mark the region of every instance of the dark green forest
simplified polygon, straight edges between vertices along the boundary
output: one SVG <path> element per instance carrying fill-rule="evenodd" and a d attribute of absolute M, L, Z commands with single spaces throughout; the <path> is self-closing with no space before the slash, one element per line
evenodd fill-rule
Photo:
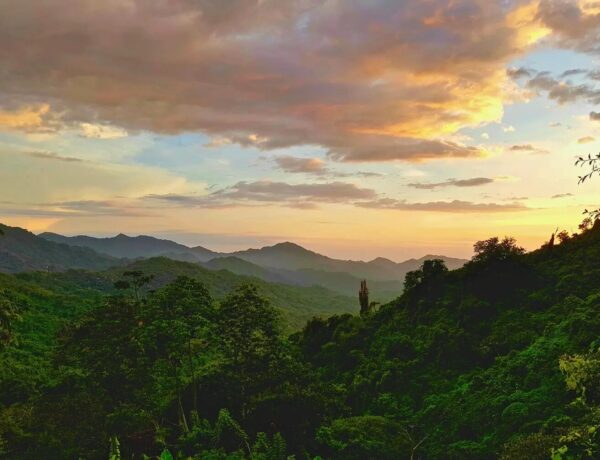
<path fill-rule="evenodd" d="M 537 251 L 527 253 L 511 238 L 492 238 L 475 243 L 473 259 L 460 269 L 448 270 L 442 260 L 429 260 L 406 276 L 404 290 L 394 301 L 354 314 L 327 315 L 326 309 L 305 323 L 309 308 L 292 318 L 271 302 L 279 296 L 293 296 L 295 292 L 271 291 L 268 283 L 242 281 L 236 288 L 193 275 L 184 263 L 155 259 L 107 271 L 28 272 L 16 275 L 0 275 L 0 456 L 12 459 L 302 459 L 600 459 L 600 223 L 587 219 L 575 235 L 562 232 Z M 358 311 L 358 298 L 349 300 L 348 311 Z"/>

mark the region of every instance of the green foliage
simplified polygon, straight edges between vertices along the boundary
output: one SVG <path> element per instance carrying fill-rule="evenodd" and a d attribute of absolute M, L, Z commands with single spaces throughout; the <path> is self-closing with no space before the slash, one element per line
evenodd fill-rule
<path fill-rule="evenodd" d="M 121 460 L 120 445 L 118 438 L 114 436 L 110 438 L 109 453 L 108 459 L 111 460 Z"/>
<path fill-rule="evenodd" d="M 557 436 L 539 433 L 533 433 L 531 434 L 518 436 L 513 440 L 504 445 L 500 457 L 501 460 L 548 460 L 557 441 Z"/>
<path fill-rule="evenodd" d="M 329 450 L 329 457 L 333 459 L 358 460 L 369 458 L 396 460 L 410 457 L 412 446 L 409 438 L 400 424 L 380 416 L 358 416 L 349 418 L 335 420 L 329 425 L 321 428 L 316 436 Z"/>
<path fill-rule="evenodd" d="M 600 315 L 600 227 L 595 226 L 560 243 L 525 255 L 513 240 L 493 238 L 477 244 L 474 260 L 462 269 L 449 272 L 441 261 L 429 261 L 410 275 L 404 295 L 366 316 L 343 314 L 309 320 L 300 331 L 286 338 L 281 305 L 273 299 L 292 298 L 290 292 L 265 283 L 232 285 L 232 281 L 249 279 L 163 259 L 153 259 L 106 272 L 35 273 L 0 277 L 0 291 L 11 307 L 18 305 L 22 321 L 6 321 L 17 340 L 0 352 L 0 447 L 5 457 L 18 459 L 109 458 L 147 458 L 283 460 L 292 457 L 299 459 L 538 459 L 591 459 L 600 457 Z"/>
<path fill-rule="evenodd" d="M 0 289 L 0 350 L 5 346 L 9 345 L 14 339 L 14 323 L 20 319 L 19 309 L 8 293 Z"/>
<path fill-rule="evenodd" d="M 571 409 L 576 415 L 577 423 L 569 425 L 558 440 L 558 447 L 552 449 L 552 460 L 573 459 L 592 459 L 600 457 L 600 349 L 590 353 L 579 355 L 562 356 L 560 360 L 560 368 L 564 375 L 567 388 L 577 393 L 578 397 L 571 405 Z"/>
<path fill-rule="evenodd" d="M 501 240 L 497 237 L 493 237 L 486 240 L 479 241 L 474 244 L 474 250 L 475 254 L 472 260 L 473 263 L 486 263 L 502 261 L 524 254 L 525 250 L 521 247 L 517 246 L 514 238 L 506 237 Z"/>
<path fill-rule="evenodd" d="M 405 290 L 408 291 L 414 290 L 420 286 L 427 285 L 443 278 L 444 274 L 448 272 L 447 268 L 444 261 L 440 259 L 433 259 L 424 261 L 421 268 L 418 270 L 408 272 L 405 278 Z"/>
<path fill-rule="evenodd" d="M 152 279 L 140 292 L 159 289 L 172 282 L 178 277 L 184 276 L 200 282 L 206 287 L 213 298 L 221 299 L 234 291 L 237 286 L 252 283 L 271 303 L 282 314 L 283 326 L 288 333 L 301 329 L 307 320 L 315 316 L 326 316 L 338 313 L 353 312 L 358 311 L 355 298 L 338 294 L 320 286 L 296 286 L 266 282 L 257 278 L 235 275 L 225 270 L 215 271 L 205 269 L 197 264 L 177 261 L 161 257 L 148 259 L 137 261 L 127 266 L 100 272 L 73 270 L 62 273 L 48 273 L 38 272 L 18 274 L 19 279 L 25 280 L 50 291 L 89 296 L 90 291 L 94 291 L 96 295 L 102 295 L 120 293 L 133 293 L 132 280 L 130 276 L 126 278 L 125 273 L 142 273 Z"/>
<path fill-rule="evenodd" d="M 80 247 L 73 247 L 45 240 L 23 229 L 0 224 L 0 265 L 0 273 L 14 273 L 31 270 L 60 271 L 69 268 L 77 268 L 95 270 L 105 269 L 119 264 L 119 260 L 111 257 L 99 254 L 88 248 Z"/>

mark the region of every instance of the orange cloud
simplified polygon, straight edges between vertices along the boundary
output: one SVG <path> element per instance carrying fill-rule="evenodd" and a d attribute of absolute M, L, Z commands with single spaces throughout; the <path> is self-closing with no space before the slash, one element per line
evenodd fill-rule
<path fill-rule="evenodd" d="M 5 100 L 33 107 L 53 107 L 66 125 L 75 124 L 94 137 L 113 137 L 131 130 L 148 130 L 160 133 L 203 132 L 217 139 L 225 139 L 265 150 L 307 144 L 324 146 L 333 158 L 345 161 L 429 160 L 447 157 L 478 157 L 486 154 L 478 148 L 448 143 L 448 137 L 460 129 L 500 120 L 512 83 L 504 71 L 508 62 L 554 29 L 538 11 L 537 2 L 516 1 L 512 6 L 486 0 L 369 2 L 353 5 L 347 2 L 256 0 L 229 2 L 170 0 L 118 2 L 52 0 L 31 5 L 20 2 L 3 2 L 0 6 L 0 37 L 2 62 L 7 71 L 0 74 L 0 104 Z M 4 123 L 20 130 L 40 123 L 44 112 L 4 115 Z"/>
<path fill-rule="evenodd" d="M 14 110 L 4 110 L 0 109 L 0 128 L 17 129 L 19 130 L 30 131 L 38 129 L 42 127 L 44 123 L 44 116 L 49 112 L 50 108 L 48 104 L 41 104 L 34 106 L 27 106 Z"/>

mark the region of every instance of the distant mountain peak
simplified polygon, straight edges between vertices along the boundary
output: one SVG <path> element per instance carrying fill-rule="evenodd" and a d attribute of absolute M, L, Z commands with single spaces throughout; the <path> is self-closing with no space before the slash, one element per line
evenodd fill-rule
<path fill-rule="evenodd" d="M 284 242 L 278 243 L 272 246 L 271 245 L 270 248 L 274 248 L 292 250 L 307 252 L 311 252 L 309 250 L 295 243 L 287 241 Z M 266 247 L 262 249 L 269 248 L 269 247 L 269 246 Z"/>
<path fill-rule="evenodd" d="M 387 258 L 382 257 L 378 257 L 374 259 L 373 259 L 367 263 L 380 264 L 395 264 L 397 263 Z"/>
<path fill-rule="evenodd" d="M 165 239 L 161 239 L 151 236 L 145 235 L 131 236 L 121 233 L 113 237 L 98 238 L 94 237 L 84 236 L 67 237 L 51 233 L 44 233 L 39 236 L 48 240 L 67 244 L 73 246 L 79 246 L 88 247 L 100 253 L 109 255 L 114 257 L 125 258 L 153 257 L 167 255 L 176 259 L 182 259 L 196 261 L 206 261 L 220 254 L 209 250 L 200 246 L 193 248 Z"/>

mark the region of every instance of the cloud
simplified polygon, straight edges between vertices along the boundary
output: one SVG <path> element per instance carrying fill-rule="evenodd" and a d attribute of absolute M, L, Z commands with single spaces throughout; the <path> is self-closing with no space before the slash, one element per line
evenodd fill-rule
<path fill-rule="evenodd" d="M 317 176 L 327 176 L 333 178 L 338 178 L 361 177 L 366 178 L 383 177 L 384 175 L 380 173 L 364 171 L 352 172 L 343 172 L 335 171 L 327 167 L 325 161 L 318 158 L 308 158 L 289 156 L 278 156 L 272 159 L 280 169 L 288 173 L 300 173 L 309 174 Z"/>
<path fill-rule="evenodd" d="M 527 68 L 523 67 L 518 67 L 520 68 L 511 68 L 507 69 L 507 75 L 512 78 L 515 79 L 523 78 L 527 77 L 531 77 L 533 73 L 535 73 L 536 72 L 532 69 Z"/>
<path fill-rule="evenodd" d="M 564 78 L 575 75 L 585 74 L 589 73 L 584 69 L 570 69 L 565 71 L 560 74 L 559 78 Z"/>
<path fill-rule="evenodd" d="M 41 217 L 57 217 L 59 218 L 113 216 L 142 217 L 157 216 L 155 214 L 143 209 L 136 205 L 129 204 L 124 200 L 83 200 L 79 201 L 70 201 L 49 203 L 29 204 L 25 206 L 14 203 L 3 202 L 4 206 L 0 207 L 0 215 L 30 216 Z"/>
<path fill-rule="evenodd" d="M 318 158 L 305 158 L 289 156 L 279 156 L 274 158 L 274 161 L 278 166 L 282 170 L 289 173 L 305 173 L 319 175 L 327 174 L 328 170 L 325 166 L 325 162 Z"/>
<path fill-rule="evenodd" d="M 568 82 L 558 80 L 552 77 L 546 72 L 541 72 L 527 82 L 526 86 L 539 94 L 546 93 L 547 97 L 561 104 L 571 103 L 580 100 L 585 100 L 592 104 L 600 104 L 600 90 L 587 84 L 581 84 L 575 85 Z"/>
<path fill-rule="evenodd" d="M 579 138 L 577 141 L 578 144 L 584 144 L 591 143 L 595 141 L 595 138 L 591 136 L 584 136 L 586 137 Z"/>
<path fill-rule="evenodd" d="M 127 131 L 121 128 L 110 126 L 98 124 L 86 123 L 80 123 L 80 130 L 82 137 L 98 139 L 115 139 L 125 137 L 128 135 Z"/>
<path fill-rule="evenodd" d="M 28 132 L 39 130 L 45 124 L 44 119 L 50 109 L 49 104 L 39 104 L 34 106 L 24 105 L 22 107 L 11 109 L 3 109 L 0 105 L 0 128 L 9 129 L 22 130 Z"/>
<path fill-rule="evenodd" d="M 475 158 L 485 156 L 487 152 L 477 147 L 465 146 L 449 141 L 425 140 L 417 141 L 389 138 L 375 137 L 380 139 L 371 143 L 367 142 L 374 137 L 369 136 L 354 144 L 350 142 L 331 148 L 329 156 L 335 160 L 349 162 L 380 162 L 401 160 L 417 162 L 439 158 Z"/>
<path fill-rule="evenodd" d="M 312 203 L 311 209 L 315 203 L 351 203 L 357 200 L 367 200 L 377 198 L 377 194 L 373 189 L 361 188 L 351 183 L 338 182 L 299 184 L 262 180 L 253 182 L 242 181 L 207 195 L 185 195 L 177 194 L 155 195 L 147 195 L 144 199 L 166 202 L 177 206 L 209 208 L 227 208 L 239 206 L 258 205 L 278 205 L 301 208 L 306 208 L 308 203 Z"/>
<path fill-rule="evenodd" d="M 69 157 L 63 156 L 53 152 L 39 151 L 26 151 L 22 153 L 35 158 L 38 158 L 48 160 L 67 162 L 83 162 L 84 160 L 74 157 Z"/>
<path fill-rule="evenodd" d="M 135 204 L 128 202 L 128 200 L 81 200 L 77 201 L 69 201 L 53 203 L 46 206 L 53 206 L 61 210 L 75 213 L 79 215 L 110 216 L 122 216 L 145 217 L 157 215 L 149 211 L 139 207 L 136 202 Z"/>
<path fill-rule="evenodd" d="M 454 186 L 455 187 L 472 187 L 489 184 L 496 180 L 492 178 L 480 177 L 465 179 L 460 180 L 452 179 L 443 182 L 433 183 L 409 183 L 408 186 L 418 189 L 425 189 L 430 190 L 442 187 Z"/>
<path fill-rule="evenodd" d="M 600 13 L 598 9 L 598 3 L 594 1 L 571 1 L 543 0 L 539 2 L 538 17 L 545 27 L 552 31 L 553 41 L 562 47 L 566 47 L 586 52 L 596 53 L 600 52 L 599 38 L 600 34 Z"/>
<path fill-rule="evenodd" d="M 232 140 L 226 137 L 218 136 L 214 137 L 207 143 L 204 146 L 208 148 L 216 148 L 220 147 L 224 145 L 228 145 L 232 143 Z"/>
<path fill-rule="evenodd" d="M 502 128 L 503 132 L 507 133 L 510 132 L 515 132 L 515 130 L 514 126 L 510 125 Z"/>
<path fill-rule="evenodd" d="M 514 152 L 520 152 L 541 153 L 548 153 L 548 151 L 543 149 L 538 148 L 534 146 L 531 144 L 516 144 L 511 146 L 508 150 Z"/>
<path fill-rule="evenodd" d="M 99 163 L 61 155 L 57 153 L 44 151 L 14 150 L 0 147 L 0 195 L 3 199 L 24 207 L 44 201 L 48 203 L 66 202 L 75 199 L 79 201 L 105 201 L 118 196 L 133 198 L 151 193 L 174 193 L 191 187 L 184 178 L 159 169 L 141 165 L 134 165 Z"/>
<path fill-rule="evenodd" d="M 374 172 L 364 171 L 360 171 L 352 175 L 354 175 L 359 177 L 368 178 L 383 177 L 386 175 L 385 174 Z"/>
<path fill-rule="evenodd" d="M 487 213 L 521 211 L 529 209 L 519 203 L 502 204 L 492 203 L 476 203 L 458 200 L 415 203 L 381 196 L 371 189 L 360 188 L 353 184 L 338 182 L 315 184 L 291 184 L 280 182 L 259 181 L 255 182 L 240 182 L 207 195 L 184 195 L 180 194 L 148 195 L 142 198 L 146 201 L 162 202 L 173 206 L 224 209 L 243 206 L 282 206 L 303 209 L 314 209 L 318 203 L 329 203 L 353 205 L 362 208 L 407 210 L 456 213 Z"/>
<path fill-rule="evenodd" d="M 589 115 L 590 120 L 596 121 L 600 121 L 600 112 L 596 112 L 592 111 Z"/>
<path fill-rule="evenodd" d="M 84 135 L 107 139 L 139 130 L 170 134 L 198 131 L 212 137 L 211 146 L 225 140 L 266 150 L 303 145 L 322 145 L 333 159 L 343 161 L 419 161 L 443 158 L 473 158 L 486 155 L 480 148 L 450 143 L 445 140 L 462 128 L 501 121 L 507 90 L 506 65 L 545 35 L 547 26 L 541 28 L 533 2 L 511 2 L 422 0 L 363 2 L 358 5 L 348 2 L 253 0 L 212 1 L 170 0 L 92 1 L 49 0 L 32 7 L 26 2 L 0 2 L 0 41 L 3 51 L 0 78 L 0 123 L 13 129 L 32 130 L 83 126 Z"/>
<path fill-rule="evenodd" d="M 571 193 L 562 193 L 560 194 L 556 194 L 552 196 L 551 195 L 551 199 L 556 199 L 568 197 L 575 196 Z"/>
<path fill-rule="evenodd" d="M 503 212 L 524 211 L 530 209 L 519 203 L 502 204 L 492 203 L 475 203 L 467 201 L 456 200 L 450 201 L 442 201 L 418 203 L 412 203 L 401 200 L 386 198 L 382 198 L 377 200 L 357 203 L 357 206 L 376 209 L 405 210 L 437 212 L 460 213 L 488 213 Z"/>

